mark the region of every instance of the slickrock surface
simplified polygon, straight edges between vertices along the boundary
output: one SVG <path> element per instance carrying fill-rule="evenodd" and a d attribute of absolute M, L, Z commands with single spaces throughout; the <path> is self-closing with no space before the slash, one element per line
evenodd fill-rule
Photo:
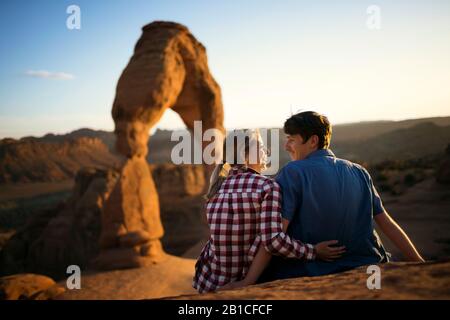
<path fill-rule="evenodd" d="M 318 277 L 299 278 L 276 281 L 235 290 L 223 291 L 211 294 L 195 295 L 186 295 L 172 298 L 176 299 L 276 299 L 383 299 L 450 299 L 450 261 L 445 262 L 431 262 L 423 264 L 397 263 L 392 263 L 381 265 L 381 289 L 368 290 L 366 283 L 370 274 L 366 273 L 368 267 L 362 267 L 343 273 Z"/>

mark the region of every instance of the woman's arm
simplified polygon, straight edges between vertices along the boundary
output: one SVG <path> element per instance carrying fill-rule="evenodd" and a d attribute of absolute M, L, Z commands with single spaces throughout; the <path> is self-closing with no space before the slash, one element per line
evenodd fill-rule
<path fill-rule="evenodd" d="M 262 244 L 261 244 L 252 262 L 248 272 L 246 276 L 242 281 L 242 286 L 245 286 L 255 284 L 265 269 L 268 265 L 271 259 L 272 255 L 266 250 Z"/>
<path fill-rule="evenodd" d="M 424 262 L 424 260 L 418 252 L 414 245 L 407 235 L 399 225 L 392 219 L 388 213 L 384 211 L 384 212 L 374 216 L 374 219 L 381 230 L 395 245 L 402 253 L 406 257 L 408 261 L 419 262 Z"/>
<path fill-rule="evenodd" d="M 260 244 L 259 248 L 252 262 L 246 277 L 242 280 L 229 283 L 218 290 L 228 290 L 235 289 L 255 284 L 261 274 L 268 265 L 272 256 L 270 253 L 265 250 L 264 245 Z"/>
<path fill-rule="evenodd" d="M 246 276 L 243 280 L 230 283 L 221 288 L 220 290 L 228 290 L 235 289 L 246 286 L 250 285 L 255 284 L 258 279 L 262 273 L 268 265 L 270 261 L 272 256 L 264 247 L 261 243 L 257 252 L 252 262 L 248 272 Z M 289 224 L 289 220 L 282 218 L 282 229 L 285 233 Z"/>
<path fill-rule="evenodd" d="M 243 281 L 243 285 L 250 285 L 256 283 L 256 282 L 264 270 L 268 265 L 271 259 L 272 255 L 265 249 L 261 244 L 254 258 L 247 274 Z M 283 232 L 286 232 L 289 224 L 289 220 L 282 218 L 282 228 Z"/>
<path fill-rule="evenodd" d="M 242 282 L 243 286 L 250 285 L 254 284 L 268 265 L 271 259 L 272 255 L 265 249 L 263 245 L 260 245 L 256 255 L 252 262 L 248 272 L 245 278 Z M 283 218 L 282 221 L 282 228 L 283 232 L 286 232 L 290 221 Z"/>

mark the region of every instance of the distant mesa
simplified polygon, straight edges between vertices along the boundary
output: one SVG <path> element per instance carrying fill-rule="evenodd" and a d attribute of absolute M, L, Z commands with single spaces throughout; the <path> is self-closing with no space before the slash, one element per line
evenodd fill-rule
<path fill-rule="evenodd" d="M 27 182 L 56 182 L 74 178 L 78 170 L 85 166 L 106 168 L 120 166 L 122 156 L 115 151 L 116 136 L 113 132 L 83 128 L 63 135 L 48 134 L 42 137 L 25 137 L 18 140 L 9 138 L 0 140 L 0 184 Z M 352 160 L 374 164 L 390 159 L 405 160 L 440 154 L 450 142 L 450 117 L 440 117 L 398 121 L 379 121 L 338 125 L 334 126 L 331 147 L 338 156 Z M 147 154 L 146 158 L 147 162 L 160 164 L 171 162 L 171 151 L 178 142 L 170 140 L 172 131 L 157 129 L 148 141 L 147 148 L 152 151 Z M 84 137 L 99 139 L 104 146 L 93 147 L 92 142 L 81 148 L 83 143 L 90 140 L 78 140 Z M 287 153 L 280 149 L 280 165 L 285 164 L 289 159 Z M 284 135 L 280 134 L 280 148 L 284 145 Z M 77 139 L 79 143 L 72 143 Z"/>
<path fill-rule="evenodd" d="M 58 135 L 48 134 L 41 138 L 31 137 L 25 137 L 19 140 L 13 139 L 4 139 L 0 141 L 0 184 L 11 183 L 44 182 L 53 182 L 66 180 L 74 178 L 78 170 L 84 167 L 94 167 L 105 168 L 118 166 L 120 162 L 118 157 L 111 150 L 107 145 L 113 145 L 113 135 L 105 131 L 95 131 L 87 129 L 79 130 L 63 135 Z"/>

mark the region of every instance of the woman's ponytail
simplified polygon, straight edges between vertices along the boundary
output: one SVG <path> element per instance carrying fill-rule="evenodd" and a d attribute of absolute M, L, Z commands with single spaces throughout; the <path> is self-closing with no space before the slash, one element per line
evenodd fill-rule
<path fill-rule="evenodd" d="M 211 175 L 209 187 L 206 195 L 205 196 L 206 199 L 209 200 L 217 193 L 225 179 L 227 178 L 229 171 L 232 167 L 227 163 L 226 162 L 221 164 L 216 165 L 215 169 Z"/>

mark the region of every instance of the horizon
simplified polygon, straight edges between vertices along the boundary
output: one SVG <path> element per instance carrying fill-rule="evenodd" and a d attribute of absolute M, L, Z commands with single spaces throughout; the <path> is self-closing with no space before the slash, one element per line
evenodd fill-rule
<path fill-rule="evenodd" d="M 114 130 L 97 129 L 95 128 L 85 126 L 64 132 L 48 132 L 41 135 L 30 135 L 18 137 L 19 138 L 8 136 L 0 137 L 0 141 L 2 140 L 9 139 L 20 140 L 24 138 L 36 138 L 38 139 L 43 138 L 48 135 L 61 136 L 82 130 L 84 130 L 110 132 L 114 133 Z M 396 120 L 375 120 L 361 121 L 351 122 L 332 124 L 332 127 L 348 126 L 368 123 L 388 123 L 395 122 L 397 123 L 402 122 L 422 120 L 429 120 L 443 118 L 450 118 L 450 115 L 446 116 L 427 117 L 421 118 L 411 118 Z M 161 128 L 156 126 L 149 131 L 149 136 L 153 135 L 157 130 L 164 131 L 184 131 L 188 129 L 186 127 L 172 128 Z M 227 131 L 237 129 L 252 129 L 273 128 L 277 128 L 281 129 L 283 126 L 274 126 L 272 127 L 253 127 L 243 128 L 239 127 L 231 128 L 225 128 Z"/>
<path fill-rule="evenodd" d="M 190 3 L 178 1 L 162 2 L 137 0 L 131 3 L 121 0 L 106 2 L 96 1 L 30 1 L 1 1 L 0 33 L 6 44 L 2 50 L 0 64 L 3 72 L 0 76 L 0 138 L 38 137 L 48 133 L 63 134 L 85 127 L 95 130 L 114 131 L 111 110 L 117 82 L 130 57 L 144 25 L 156 20 L 176 21 L 186 26 L 207 49 L 209 67 L 222 92 L 226 128 L 274 127 L 299 110 L 312 109 L 327 115 L 333 124 L 340 125 L 360 122 L 387 121 L 449 116 L 450 93 L 442 84 L 450 82 L 450 43 L 450 3 L 436 0 L 431 7 L 427 1 L 375 2 L 380 10 L 380 28 L 371 31 L 366 24 L 371 1 L 315 2 L 286 0 L 281 2 L 259 1 L 212 3 L 203 0 Z M 173 110 L 168 110 L 152 131 L 159 129 L 177 130 L 185 128 L 180 118 Z M 73 4 L 79 5 L 81 14 L 81 30 L 70 30 L 66 27 L 67 7 Z"/>

